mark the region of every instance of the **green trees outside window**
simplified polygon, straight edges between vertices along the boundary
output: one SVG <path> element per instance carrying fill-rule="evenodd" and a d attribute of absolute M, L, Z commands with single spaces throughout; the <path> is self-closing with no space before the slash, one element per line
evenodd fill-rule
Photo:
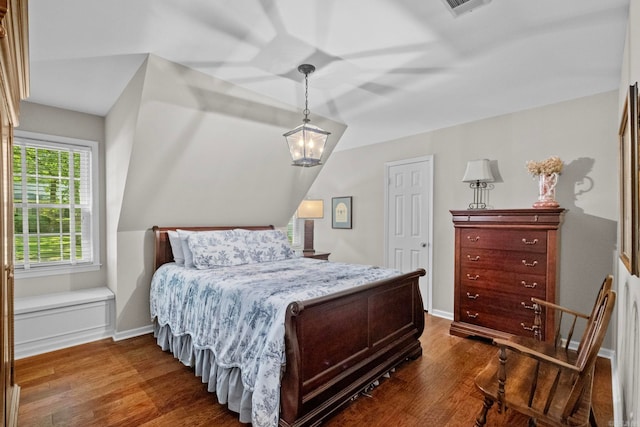
<path fill-rule="evenodd" d="M 93 261 L 92 246 L 92 231 L 91 150 L 84 147 L 60 144 L 54 144 L 20 138 L 16 138 L 14 144 L 13 161 L 15 263 L 16 267 L 26 269 L 40 265 L 74 264 Z"/>

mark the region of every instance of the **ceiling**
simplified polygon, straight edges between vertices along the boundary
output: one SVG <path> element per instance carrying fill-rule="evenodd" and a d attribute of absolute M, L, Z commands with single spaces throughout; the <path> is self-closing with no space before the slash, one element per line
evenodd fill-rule
<path fill-rule="evenodd" d="M 311 122 L 316 114 L 345 123 L 348 127 L 336 151 L 389 140 L 534 107 L 618 89 L 630 0 L 494 0 L 456 18 L 445 0 L 67 0 L 29 0 L 31 87 L 31 102 L 105 116 L 149 52 L 295 106 L 304 107 L 304 76 L 297 71 L 298 64 L 311 63 L 318 69 L 309 78 L 309 103 Z"/>

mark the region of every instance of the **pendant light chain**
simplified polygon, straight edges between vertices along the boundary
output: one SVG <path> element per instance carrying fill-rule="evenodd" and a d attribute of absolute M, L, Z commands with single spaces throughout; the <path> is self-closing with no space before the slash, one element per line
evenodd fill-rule
<path fill-rule="evenodd" d="M 309 72 L 305 73 L 305 108 L 303 112 L 304 116 L 305 116 L 303 120 L 306 124 L 307 123 L 311 120 L 307 117 L 310 113 L 310 112 L 308 108 L 308 73 Z"/>

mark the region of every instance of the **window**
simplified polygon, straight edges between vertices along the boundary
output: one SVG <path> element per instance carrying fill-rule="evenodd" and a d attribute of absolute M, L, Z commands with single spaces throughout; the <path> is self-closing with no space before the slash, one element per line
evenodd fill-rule
<path fill-rule="evenodd" d="M 95 269 L 99 267 L 97 182 L 98 146 L 96 142 L 27 133 L 17 132 L 14 138 L 13 161 L 14 214 L 14 261 L 17 274 L 29 272 L 39 274 L 66 273 L 79 270 Z"/>
<path fill-rule="evenodd" d="M 301 237 L 302 233 L 301 220 L 297 218 L 297 210 L 287 225 L 287 235 L 289 239 L 290 243 L 293 248 L 301 247 L 302 245 Z"/>

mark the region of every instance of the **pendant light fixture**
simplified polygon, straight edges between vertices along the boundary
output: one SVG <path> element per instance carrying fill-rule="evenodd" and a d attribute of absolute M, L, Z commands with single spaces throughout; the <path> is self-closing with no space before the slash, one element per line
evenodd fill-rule
<path fill-rule="evenodd" d="M 310 124 L 308 104 L 308 75 L 315 71 L 315 66 L 308 64 L 303 64 L 298 67 L 298 71 L 305 75 L 305 105 L 303 123 L 299 126 L 283 135 L 287 141 L 294 166 L 309 167 L 320 165 L 322 156 L 326 142 L 330 133 L 316 126 Z"/>

